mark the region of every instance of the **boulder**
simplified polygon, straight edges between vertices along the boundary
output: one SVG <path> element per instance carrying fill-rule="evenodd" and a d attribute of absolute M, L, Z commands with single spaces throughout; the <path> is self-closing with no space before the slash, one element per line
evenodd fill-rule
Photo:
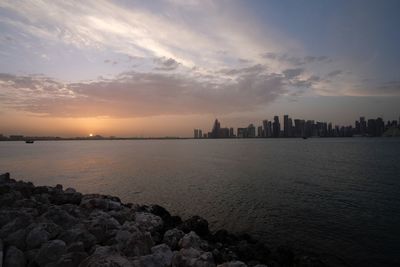
<path fill-rule="evenodd" d="M 82 261 L 88 257 L 88 254 L 85 252 L 70 252 L 63 255 L 56 261 L 50 264 L 46 265 L 46 267 L 53 267 L 51 266 L 58 267 L 74 267 L 79 266 L 79 265 Z"/>
<path fill-rule="evenodd" d="M 143 231 L 147 231 L 152 233 L 163 230 L 163 223 L 162 218 L 158 216 L 151 213 L 143 212 L 136 212 L 135 215 L 135 221 L 140 229 Z"/>
<path fill-rule="evenodd" d="M 5 174 L 0 174 L 0 183 L 8 183 L 10 180 L 10 173 L 3 173 Z"/>
<path fill-rule="evenodd" d="M 207 250 L 210 248 L 209 247 L 208 243 L 204 240 L 201 239 L 195 232 L 191 231 L 191 232 L 187 234 L 182 237 L 178 244 L 180 248 L 185 248 L 185 249 L 189 248 L 193 248 L 203 250 Z"/>
<path fill-rule="evenodd" d="M 93 235 L 85 228 L 81 225 L 77 225 L 75 228 L 69 229 L 64 232 L 61 233 L 58 238 L 62 240 L 67 244 L 71 244 L 77 242 L 82 242 L 85 250 L 88 251 L 96 244 L 96 237 Z"/>
<path fill-rule="evenodd" d="M 197 250 L 193 248 L 189 248 L 187 249 L 182 249 L 179 251 L 175 251 L 175 252 L 172 259 L 172 267 L 214 267 L 216 266 L 212 255 L 210 252 L 203 252 L 199 250 Z"/>
<path fill-rule="evenodd" d="M 81 202 L 82 198 L 82 194 L 77 192 L 72 192 L 70 189 L 67 193 L 67 191 L 63 192 L 64 191 L 59 191 L 54 194 L 50 197 L 50 201 L 55 204 L 57 205 L 68 204 L 79 205 Z"/>
<path fill-rule="evenodd" d="M 4 262 L 4 267 L 25 267 L 26 263 L 26 259 L 24 253 L 20 250 L 17 248 L 13 246 L 11 246 L 6 250 L 5 254 L 3 264 Z"/>
<path fill-rule="evenodd" d="M 134 226 L 125 223 L 120 230 L 116 232 L 115 240 L 117 244 L 117 248 L 127 256 L 140 256 L 150 254 L 150 250 L 154 243 L 151 236 L 150 232 L 143 232 Z"/>
<path fill-rule="evenodd" d="M 112 210 L 120 210 L 122 207 L 121 203 L 119 199 L 115 197 L 112 197 L 95 194 L 90 194 L 88 195 L 84 195 L 81 200 L 80 206 L 83 208 L 91 210 L 96 209 L 107 210 L 105 211 Z"/>
<path fill-rule="evenodd" d="M 167 245 L 163 244 L 156 246 L 151 249 L 152 253 L 153 254 L 138 257 L 137 259 L 133 260 L 132 264 L 136 267 L 166 267 L 171 266 L 171 262 L 173 254 L 171 250 Z"/>
<path fill-rule="evenodd" d="M 78 223 L 78 221 L 75 217 L 71 216 L 68 212 L 57 206 L 52 206 L 48 211 L 41 216 L 42 218 L 46 220 L 50 220 L 56 224 L 66 229 L 72 228 L 74 225 Z"/>
<path fill-rule="evenodd" d="M 185 232 L 186 233 L 190 233 L 188 232 L 193 231 L 197 234 L 202 237 L 209 235 L 209 233 L 208 222 L 204 219 L 199 216 L 194 216 L 184 221 L 178 228 Z"/>
<path fill-rule="evenodd" d="M 98 210 L 96 210 L 90 214 L 90 221 L 88 225 L 88 229 L 90 233 L 94 235 L 99 243 L 101 243 L 105 242 L 110 239 L 114 236 L 116 231 L 115 230 L 119 229 L 121 226 L 117 220 L 105 212 Z"/>
<path fill-rule="evenodd" d="M 26 232 L 28 232 L 24 229 L 20 229 L 8 235 L 4 240 L 6 244 L 10 246 L 14 246 L 21 250 L 25 250 L 26 246 L 25 238 L 26 236 Z"/>
<path fill-rule="evenodd" d="M 4 257 L 3 251 L 4 245 L 2 240 L 0 238 L 0 267 L 2 267 L 3 259 L 3 255 Z"/>
<path fill-rule="evenodd" d="M 246 267 L 248 266 L 244 263 L 240 261 L 229 261 L 231 262 L 227 262 L 219 265 L 216 267 Z"/>
<path fill-rule="evenodd" d="M 163 243 L 167 244 L 172 250 L 176 250 L 178 247 L 179 240 L 184 236 L 184 232 L 176 228 L 175 228 L 165 232 L 163 238 Z"/>
<path fill-rule="evenodd" d="M 3 226 L 0 230 L 0 238 L 4 238 L 8 236 L 10 234 L 26 227 L 31 223 L 33 219 L 31 215 L 27 213 L 23 212 L 19 213 L 18 212 L 17 218 L 13 219 Z"/>
<path fill-rule="evenodd" d="M 115 251 L 109 247 L 98 247 L 91 256 L 88 257 L 81 262 L 79 266 L 82 267 L 133 267 L 133 266 L 129 260 L 125 257 L 121 256 L 117 251 Z"/>
<path fill-rule="evenodd" d="M 35 259 L 35 261 L 40 267 L 45 266 L 50 263 L 55 262 L 64 254 L 66 253 L 66 245 L 64 241 L 60 240 L 53 240 L 45 243 L 41 246 L 39 251 Z"/>

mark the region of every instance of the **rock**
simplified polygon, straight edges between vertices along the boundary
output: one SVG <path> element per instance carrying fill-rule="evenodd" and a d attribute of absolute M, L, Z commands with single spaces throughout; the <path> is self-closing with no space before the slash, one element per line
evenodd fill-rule
<path fill-rule="evenodd" d="M 25 240 L 26 234 L 26 230 L 24 229 L 20 229 L 8 235 L 4 240 L 6 244 L 10 246 L 14 246 L 21 250 L 25 250 L 26 246 Z"/>
<path fill-rule="evenodd" d="M 135 217 L 135 214 L 128 208 L 124 207 L 120 210 L 112 210 L 108 212 L 108 214 L 117 220 L 121 225 L 125 223 L 127 221 L 133 221 Z"/>
<path fill-rule="evenodd" d="M 133 266 L 138 267 L 167 267 L 171 265 L 171 262 L 173 254 L 171 250 L 167 245 L 163 244 L 156 246 L 151 249 L 152 253 L 153 254 L 138 257 L 137 259 L 133 261 Z"/>
<path fill-rule="evenodd" d="M 71 194 L 76 193 L 76 190 L 74 188 L 70 188 L 70 187 L 66 189 L 65 192 L 66 193 Z"/>
<path fill-rule="evenodd" d="M 39 250 L 40 249 L 34 249 L 26 251 L 25 252 L 25 257 L 28 263 L 28 266 L 37 266 L 36 262 L 35 264 L 36 255 L 38 254 Z"/>
<path fill-rule="evenodd" d="M 216 267 L 246 267 L 248 266 L 244 263 L 240 261 L 229 261 L 231 262 L 227 262 L 219 265 Z"/>
<path fill-rule="evenodd" d="M 78 221 L 78 220 L 69 214 L 69 213 L 57 206 L 52 206 L 47 212 L 42 215 L 42 218 L 49 220 L 50 220 L 56 224 L 59 225 L 65 229 L 68 229 L 72 227 L 79 222 Z"/>
<path fill-rule="evenodd" d="M 85 250 L 88 251 L 96 244 L 96 237 L 93 235 L 86 229 L 82 226 L 78 226 L 75 228 L 69 229 L 59 235 L 61 236 L 57 237 L 62 240 L 68 244 L 71 244 L 75 242 L 82 242 Z"/>
<path fill-rule="evenodd" d="M 17 248 L 13 246 L 11 246 L 6 250 L 4 260 L 4 267 L 23 267 L 26 265 L 26 261 L 25 256 L 23 252 Z"/>
<path fill-rule="evenodd" d="M 82 267 L 133 267 L 130 261 L 125 257 L 121 256 L 118 252 L 114 251 L 109 247 L 98 247 L 93 254 L 82 261 L 79 266 Z"/>
<path fill-rule="evenodd" d="M 20 229 L 23 229 L 29 225 L 32 221 L 32 217 L 30 214 L 23 212 L 22 212 L 18 214 L 18 217 L 17 217 L 3 226 L 0 230 L 0 238 L 4 238 L 8 236 L 10 234 Z"/>
<path fill-rule="evenodd" d="M 31 230 L 26 237 L 26 243 L 29 249 L 31 249 L 39 247 L 50 239 L 50 234 L 43 228 L 38 226 Z"/>
<path fill-rule="evenodd" d="M 81 202 L 82 198 L 82 194 L 77 192 L 71 192 L 71 190 L 65 192 L 61 191 L 57 192 L 50 197 L 50 201 L 55 204 L 58 205 L 68 204 L 79 205 Z"/>
<path fill-rule="evenodd" d="M 54 267 L 74 267 L 79 266 L 79 265 L 82 261 L 88 257 L 88 254 L 85 252 L 71 252 L 63 255 L 55 262 L 53 264 Z M 48 265 L 46 265 L 46 267 L 51 267 Z"/>
<path fill-rule="evenodd" d="M 74 242 L 69 245 L 68 244 L 67 251 L 70 252 L 81 252 L 85 251 L 85 247 L 83 242 L 79 241 L 75 242 Z"/>
<path fill-rule="evenodd" d="M 159 231 L 163 229 L 163 223 L 162 219 L 158 216 L 150 213 L 142 212 L 136 212 L 135 215 L 135 221 L 140 229 L 143 231 L 147 231 L 153 233 Z"/>
<path fill-rule="evenodd" d="M 117 248 L 127 256 L 139 256 L 149 254 L 151 248 L 154 244 L 149 232 L 143 232 L 134 226 L 125 223 L 122 227 L 122 229 L 117 232 L 115 239 L 117 243 Z"/>
<path fill-rule="evenodd" d="M 52 240 L 42 245 L 36 257 L 35 261 L 38 265 L 42 267 L 49 263 L 54 262 L 56 262 L 62 255 L 66 253 L 66 245 L 64 241 L 60 240 Z"/>
<path fill-rule="evenodd" d="M 184 236 L 179 242 L 179 247 L 187 249 L 187 248 L 191 248 L 200 249 L 200 245 L 201 241 L 200 238 L 195 232 L 191 231 L 191 232 L 185 235 Z"/>
<path fill-rule="evenodd" d="M 97 241 L 101 243 L 106 241 L 114 236 L 116 231 L 112 231 L 119 229 L 121 226 L 117 220 L 106 213 L 102 211 L 98 210 L 94 211 L 90 215 L 91 220 L 88 227 L 89 232 L 95 236 L 97 240 Z"/>
<path fill-rule="evenodd" d="M 184 221 L 178 228 L 182 230 L 183 232 L 187 233 L 191 231 L 193 231 L 197 234 L 202 237 L 207 236 L 209 233 L 208 222 L 204 219 L 198 216 L 194 216 Z"/>
<path fill-rule="evenodd" d="M 3 251 L 4 245 L 2 240 L 0 238 L 0 267 L 2 267 L 3 259 Z"/>
<path fill-rule="evenodd" d="M 3 173 L 5 174 L 0 174 L 0 183 L 5 183 L 10 181 L 10 173 Z"/>
<path fill-rule="evenodd" d="M 273 256 L 281 266 L 293 266 L 294 262 L 294 253 L 292 249 L 290 247 L 286 246 L 279 246 Z"/>
<path fill-rule="evenodd" d="M 193 248 L 189 248 L 187 249 L 181 249 L 178 253 L 178 251 L 175 252 L 172 259 L 172 267 L 214 267 L 216 266 L 214 262 L 212 254 L 209 252 L 204 252 L 197 250 Z"/>
<path fill-rule="evenodd" d="M 81 200 L 80 206 L 83 208 L 91 210 L 95 209 L 108 210 L 119 210 L 123 207 L 122 206 L 119 199 L 118 198 L 99 195 L 97 194 L 92 194 L 88 195 L 84 195 Z"/>
<path fill-rule="evenodd" d="M 176 250 L 178 247 L 179 240 L 184 236 L 184 232 L 175 228 L 170 230 L 169 230 L 164 233 L 163 242 L 164 243 L 166 243 L 172 250 Z"/>
<path fill-rule="evenodd" d="M 63 186 L 61 184 L 57 184 L 55 187 L 55 189 L 59 190 L 60 191 L 64 190 L 63 189 Z"/>

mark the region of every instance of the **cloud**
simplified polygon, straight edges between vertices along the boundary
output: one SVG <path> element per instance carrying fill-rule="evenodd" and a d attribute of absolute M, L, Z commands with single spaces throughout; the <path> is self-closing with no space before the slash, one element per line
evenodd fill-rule
<path fill-rule="evenodd" d="M 302 68 L 297 68 L 293 69 L 287 69 L 283 71 L 283 75 L 284 74 L 286 78 L 290 79 L 295 78 L 302 74 L 304 71 L 304 69 Z"/>
<path fill-rule="evenodd" d="M 164 58 L 158 58 L 154 59 L 154 62 L 159 66 L 155 68 L 155 70 L 159 70 L 168 71 L 177 69 L 180 64 L 175 60 L 172 58 L 168 58 L 162 57 Z"/>
<path fill-rule="evenodd" d="M 302 57 L 290 55 L 286 53 L 281 54 L 283 53 L 266 52 L 261 54 L 261 57 L 267 59 L 275 61 L 288 63 L 293 65 L 296 66 L 300 66 L 312 63 L 326 63 L 333 62 L 331 61 L 333 60 L 326 56 L 306 56 Z"/>
<path fill-rule="evenodd" d="M 163 1 L 155 5 L 148 4 L 144 2 L 136 4 L 130 3 L 120 3 L 102 0 L 88 0 L 78 5 L 73 2 L 55 2 L 35 1 L 31 2 L 5 1 L 0 1 L 0 7 L 4 16 L 0 17 L 1 22 L 14 32 L 20 32 L 21 41 L 32 41 L 31 37 L 45 44 L 73 46 L 81 50 L 98 51 L 110 51 L 135 57 L 172 59 L 189 68 L 196 66 L 204 68 L 219 68 L 226 65 L 227 60 L 233 61 L 239 58 L 244 58 L 257 61 L 258 55 L 266 48 L 277 52 L 287 45 L 289 47 L 297 46 L 293 40 L 278 33 L 268 26 L 256 27 L 257 22 L 241 8 L 239 3 L 232 5 L 225 5 L 221 2 L 207 1 L 191 1 L 192 4 L 183 4 L 179 1 Z M 241 15 L 247 17 L 246 21 L 238 21 L 236 17 L 239 10 Z M 220 12 L 222 7 L 225 12 Z M 269 35 L 265 33 L 275 33 Z"/>
<path fill-rule="evenodd" d="M 330 78 L 335 77 L 343 73 L 343 71 L 339 70 L 335 70 L 333 71 L 328 73 L 326 76 Z"/>
<path fill-rule="evenodd" d="M 197 79 L 177 74 L 169 75 L 157 73 L 124 72 L 112 79 L 104 79 L 88 82 L 83 82 L 64 84 L 42 76 L 38 77 L 20 76 L 5 74 L 0 74 L 0 87 L 3 93 L 9 97 L 1 101 L 8 107 L 22 111 L 53 117 L 87 117 L 100 116 L 123 117 L 138 117 L 158 115 L 189 114 L 227 114 L 232 112 L 251 111 L 269 103 L 286 92 L 284 76 L 275 74 L 257 73 L 238 75 L 233 82 L 219 84 L 212 81 L 204 82 Z"/>

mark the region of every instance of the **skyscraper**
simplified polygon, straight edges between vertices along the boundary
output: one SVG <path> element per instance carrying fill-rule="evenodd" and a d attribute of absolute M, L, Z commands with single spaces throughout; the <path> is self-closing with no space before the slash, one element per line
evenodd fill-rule
<path fill-rule="evenodd" d="M 256 136 L 255 126 L 252 124 L 250 124 L 247 129 L 249 130 L 247 130 L 248 132 L 248 137 L 252 138 Z"/>
<path fill-rule="evenodd" d="M 284 115 L 284 137 L 289 137 L 289 119 L 288 115 Z"/>
<path fill-rule="evenodd" d="M 214 123 L 213 128 L 211 134 L 211 138 L 218 138 L 220 129 L 220 123 L 217 118 Z"/>
<path fill-rule="evenodd" d="M 278 137 L 280 136 L 280 127 L 279 118 L 278 116 L 274 116 L 273 131 L 273 137 L 277 138 Z"/>

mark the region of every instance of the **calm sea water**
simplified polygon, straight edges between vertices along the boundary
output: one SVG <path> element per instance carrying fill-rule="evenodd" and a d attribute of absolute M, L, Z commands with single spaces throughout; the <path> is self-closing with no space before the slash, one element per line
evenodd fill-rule
<path fill-rule="evenodd" d="M 20 142 L 0 142 L 0 172 L 10 171 L 14 178 L 29 180 L 38 185 L 53 185 L 60 183 L 67 187 L 73 187 L 83 192 L 103 193 L 120 196 L 123 201 L 147 204 L 156 203 L 183 217 L 198 215 L 205 217 L 213 229 L 224 228 L 237 232 L 246 231 L 272 245 L 288 244 L 300 250 L 315 251 L 331 258 L 335 262 L 345 261 L 349 266 L 400 266 L 400 139 L 363 138 L 333 139 L 290 139 L 186 140 L 100 141 L 46 141 L 27 144 Z"/>

